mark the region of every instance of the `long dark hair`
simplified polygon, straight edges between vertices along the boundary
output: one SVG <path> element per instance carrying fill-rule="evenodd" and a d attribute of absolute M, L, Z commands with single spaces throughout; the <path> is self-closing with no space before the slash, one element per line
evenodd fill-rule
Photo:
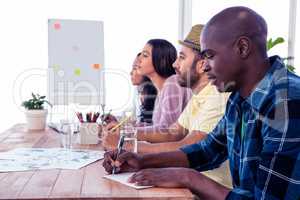
<path fill-rule="evenodd" d="M 175 70 L 172 66 L 172 65 L 175 61 L 177 57 L 177 53 L 176 49 L 171 43 L 166 40 L 162 39 L 151 39 L 146 43 L 152 46 L 152 61 L 155 71 L 161 76 L 165 78 L 167 78 L 172 75 L 175 74 Z"/>
<path fill-rule="evenodd" d="M 144 100 L 145 101 L 141 102 L 140 111 L 141 111 L 139 116 L 140 122 L 152 123 L 152 118 L 155 101 L 157 94 L 157 90 L 150 79 L 144 75 L 142 83 L 139 85 L 138 89 L 140 94 L 144 95 Z"/>

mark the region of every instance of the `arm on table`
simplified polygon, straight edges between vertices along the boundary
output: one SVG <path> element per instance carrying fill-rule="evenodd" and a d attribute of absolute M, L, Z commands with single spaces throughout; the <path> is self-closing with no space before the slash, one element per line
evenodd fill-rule
<path fill-rule="evenodd" d="M 177 122 L 173 124 L 168 128 L 161 128 L 153 126 L 149 127 L 138 127 L 137 130 L 137 139 L 140 141 L 144 141 L 152 143 L 169 142 L 181 140 L 183 138 L 188 134 L 188 130 L 183 127 L 178 123 Z"/>
<path fill-rule="evenodd" d="M 197 142 L 206 138 L 207 135 L 208 134 L 200 131 L 192 131 L 191 133 L 187 135 L 182 139 L 178 141 L 171 142 L 151 143 L 146 142 L 142 141 L 138 142 L 138 152 L 141 153 L 153 153 L 166 152 L 178 150 L 179 148 L 184 146 L 187 145 L 193 144 Z"/>

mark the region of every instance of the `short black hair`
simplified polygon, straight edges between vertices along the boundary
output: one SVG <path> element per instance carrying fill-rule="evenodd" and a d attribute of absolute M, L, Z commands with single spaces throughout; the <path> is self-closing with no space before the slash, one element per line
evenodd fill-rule
<path fill-rule="evenodd" d="M 171 43 L 166 40 L 162 39 L 151 39 L 146 43 L 152 46 L 152 61 L 155 71 L 161 76 L 165 78 L 167 78 L 176 73 L 174 68 L 172 66 L 175 61 L 177 57 L 177 53 L 176 49 Z"/>

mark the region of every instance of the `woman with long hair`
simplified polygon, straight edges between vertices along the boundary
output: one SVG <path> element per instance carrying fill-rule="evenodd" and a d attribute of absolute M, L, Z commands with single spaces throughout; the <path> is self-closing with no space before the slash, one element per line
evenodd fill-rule
<path fill-rule="evenodd" d="M 177 52 L 175 47 L 171 43 L 166 40 L 162 39 L 150 39 L 146 44 L 141 52 L 141 54 L 138 58 L 137 63 L 137 71 L 139 74 L 147 77 L 151 80 L 158 92 L 155 103 L 152 120 L 153 120 L 153 125 L 149 127 L 140 128 L 139 131 L 145 131 L 151 128 L 167 128 L 177 120 L 191 96 L 191 90 L 180 86 L 177 81 L 177 76 L 175 75 L 175 71 L 172 65 L 175 61 L 177 57 Z"/>
<path fill-rule="evenodd" d="M 148 77 L 151 80 L 157 91 L 152 118 L 152 126 L 147 126 L 137 127 L 137 139 L 142 141 L 155 142 L 168 141 L 168 137 L 160 133 L 161 129 L 167 128 L 176 121 L 182 112 L 192 95 L 191 89 L 181 87 L 178 83 L 178 78 L 172 65 L 175 61 L 177 57 L 177 52 L 175 47 L 169 42 L 163 39 L 150 39 L 145 45 L 137 59 L 136 66 L 138 74 Z M 112 149 L 116 147 L 119 136 L 119 130 L 115 130 L 116 133 L 111 133 L 110 130 L 112 127 L 116 126 L 117 122 L 112 122 L 106 126 L 105 131 L 106 133 L 103 142 L 104 147 L 108 149 Z"/>
<path fill-rule="evenodd" d="M 138 53 L 133 63 L 132 69 L 130 73 L 132 85 L 137 86 L 137 88 L 139 96 L 139 101 L 135 103 L 137 104 L 137 108 L 136 110 L 137 124 L 144 124 L 142 123 L 148 124 L 152 124 L 152 117 L 157 91 L 151 80 L 147 77 L 139 74 L 137 71 L 137 60 L 141 53 Z"/>

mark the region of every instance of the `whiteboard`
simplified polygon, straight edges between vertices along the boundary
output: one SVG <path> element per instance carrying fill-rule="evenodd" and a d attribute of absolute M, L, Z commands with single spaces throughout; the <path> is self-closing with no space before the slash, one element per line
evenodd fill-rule
<path fill-rule="evenodd" d="M 49 19 L 48 22 L 48 96 L 51 102 L 55 105 L 68 105 L 72 103 L 90 105 L 98 105 L 105 102 L 104 71 L 104 40 L 103 21 L 74 20 L 58 19 Z"/>

